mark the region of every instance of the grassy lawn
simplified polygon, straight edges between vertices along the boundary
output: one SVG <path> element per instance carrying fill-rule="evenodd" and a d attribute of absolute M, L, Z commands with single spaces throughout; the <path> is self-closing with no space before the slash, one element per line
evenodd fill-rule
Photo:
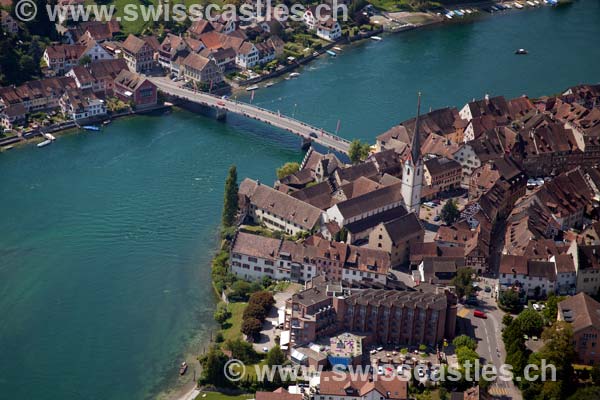
<path fill-rule="evenodd" d="M 225 341 L 232 339 L 241 338 L 242 336 L 240 329 L 241 329 L 243 311 L 248 303 L 242 302 L 233 302 L 228 305 L 228 310 L 232 313 L 232 317 L 226 321 L 227 328 L 222 330 Z"/>
<path fill-rule="evenodd" d="M 195 400 L 244 400 L 253 399 L 255 396 L 252 394 L 233 395 L 229 395 L 217 392 L 204 392 L 197 396 Z"/>
<path fill-rule="evenodd" d="M 410 0 L 371 0 L 372 1 L 368 1 L 376 8 L 386 11 L 388 11 L 411 10 Z"/>

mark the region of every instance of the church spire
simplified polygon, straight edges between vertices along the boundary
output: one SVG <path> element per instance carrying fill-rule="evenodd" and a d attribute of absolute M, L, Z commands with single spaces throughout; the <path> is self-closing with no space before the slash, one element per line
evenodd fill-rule
<path fill-rule="evenodd" d="M 412 141 L 411 146 L 411 153 L 412 161 L 415 165 L 420 158 L 420 143 L 419 126 L 421 99 L 421 93 L 419 92 L 418 94 L 417 113 Z"/>

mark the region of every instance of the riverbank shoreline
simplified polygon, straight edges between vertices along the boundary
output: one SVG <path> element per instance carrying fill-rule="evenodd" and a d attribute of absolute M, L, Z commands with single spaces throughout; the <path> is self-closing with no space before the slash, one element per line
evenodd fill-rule
<path fill-rule="evenodd" d="M 513 8 L 489 13 L 483 10 L 484 7 L 496 4 L 514 4 L 516 1 L 487 1 L 473 8 L 473 3 L 457 3 L 453 7 L 458 8 L 468 5 L 472 8 L 477 9 L 477 13 L 469 14 L 459 19 L 447 19 L 442 15 L 438 15 L 431 12 L 405 12 L 411 16 L 420 15 L 428 15 L 429 17 L 424 19 L 420 22 L 411 22 L 403 21 L 393 14 L 406 14 L 402 12 L 383 12 L 379 16 L 397 24 L 402 24 L 400 28 L 387 30 L 384 24 L 379 24 L 380 29 L 358 34 L 353 37 L 345 37 L 335 42 L 329 43 L 314 53 L 299 60 L 277 71 L 240 82 L 229 82 L 232 94 L 237 95 L 247 92 L 246 88 L 261 83 L 274 84 L 290 77 L 281 78 L 284 74 L 293 72 L 302 67 L 307 66 L 312 62 L 323 55 L 327 55 L 327 51 L 337 47 L 344 49 L 356 44 L 361 44 L 374 36 L 381 35 L 387 37 L 418 29 L 429 28 L 444 25 L 448 26 L 466 23 L 475 23 L 485 18 L 538 9 L 550 5 L 543 3 L 534 7 L 527 6 L 522 9 Z M 264 89 L 268 86 L 262 86 L 257 89 Z"/>
<path fill-rule="evenodd" d="M 44 133 L 50 133 L 56 136 L 61 136 L 72 133 L 81 133 L 82 129 L 80 124 L 74 121 L 67 121 L 70 123 L 64 123 L 57 125 L 41 128 L 35 131 L 27 133 L 26 135 L 15 137 L 16 140 L 4 144 L 0 144 L 0 153 L 6 151 L 23 146 L 39 143 L 45 140 Z M 111 122 L 115 120 L 127 117 L 134 117 L 140 115 L 148 114 L 161 111 L 168 111 L 174 106 L 168 102 L 158 105 L 141 110 L 133 110 L 126 112 L 107 115 L 89 122 L 90 125 L 97 124 L 104 126 L 106 121 Z"/>

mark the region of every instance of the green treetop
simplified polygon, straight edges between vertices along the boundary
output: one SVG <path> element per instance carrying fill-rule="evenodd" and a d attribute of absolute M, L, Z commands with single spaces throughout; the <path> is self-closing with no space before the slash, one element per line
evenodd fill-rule
<path fill-rule="evenodd" d="M 238 210 L 238 194 L 237 173 L 236 166 L 232 165 L 229 170 L 225 185 L 224 201 L 222 219 L 222 223 L 223 227 L 229 227 L 235 224 L 235 217 Z"/>

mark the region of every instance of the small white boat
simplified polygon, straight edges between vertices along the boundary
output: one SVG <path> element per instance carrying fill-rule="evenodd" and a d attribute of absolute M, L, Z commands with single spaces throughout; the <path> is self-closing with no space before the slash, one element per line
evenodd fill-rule
<path fill-rule="evenodd" d="M 371 36 L 371 39 L 377 41 L 381 41 L 382 39 L 381 37 L 377 36 Z"/>
<path fill-rule="evenodd" d="M 505 2 L 504 7 L 508 9 L 512 9 L 512 5 L 510 3 L 506 3 Z"/>
<path fill-rule="evenodd" d="M 257 85 L 253 85 L 248 87 L 247 86 L 246 91 L 253 91 L 258 89 L 260 87 Z"/>
<path fill-rule="evenodd" d="M 37 144 L 37 147 L 41 148 L 42 147 L 46 146 L 52 143 L 53 142 L 49 139 L 45 140 Z"/>
<path fill-rule="evenodd" d="M 534 4 L 537 6 L 541 5 L 539 4 L 541 3 L 537 0 L 533 0 Z"/>
<path fill-rule="evenodd" d="M 535 7 L 535 5 L 532 1 L 528 1 L 525 3 L 532 7 Z"/>
<path fill-rule="evenodd" d="M 464 11 L 468 14 L 471 14 L 473 12 L 469 9 L 467 9 Z"/>
<path fill-rule="evenodd" d="M 52 141 L 56 140 L 55 136 L 52 136 L 54 135 L 48 133 L 44 133 L 43 136 L 47 139 Z"/>
<path fill-rule="evenodd" d="M 446 15 L 445 13 L 445 17 L 449 19 L 452 19 L 453 18 L 451 14 L 447 13 Z"/>
<path fill-rule="evenodd" d="M 340 46 L 336 46 L 332 48 L 334 49 L 332 50 L 338 51 L 338 52 L 342 51 L 342 48 L 338 47 Z"/>
<path fill-rule="evenodd" d="M 266 88 L 270 87 L 274 85 L 274 82 L 269 82 L 265 84 L 265 88 Z"/>
<path fill-rule="evenodd" d="M 289 74 L 289 78 L 295 78 L 301 75 L 299 74 L 301 73 L 295 72 L 293 72 Z"/>
<path fill-rule="evenodd" d="M 524 7 L 523 5 L 517 2 L 515 2 L 514 5 L 517 9 L 523 9 Z"/>

